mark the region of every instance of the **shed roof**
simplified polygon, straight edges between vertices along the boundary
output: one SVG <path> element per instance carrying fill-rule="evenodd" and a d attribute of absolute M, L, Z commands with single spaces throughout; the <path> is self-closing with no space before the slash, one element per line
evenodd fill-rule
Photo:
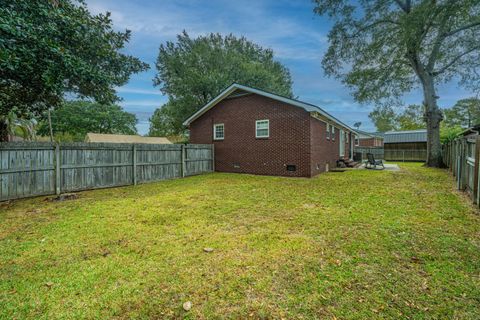
<path fill-rule="evenodd" d="M 384 138 L 383 134 L 382 134 L 375 132 L 373 133 L 360 130 L 356 130 L 357 134 L 358 132 L 359 139 L 364 139 L 377 138 L 382 139 Z"/>
<path fill-rule="evenodd" d="M 353 132 L 357 132 L 347 125 L 331 115 L 318 106 L 312 104 L 289 98 L 272 93 L 262 90 L 234 83 L 227 88 L 223 91 L 217 96 L 199 110 L 186 120 L 183 124 L 187 126 L 221 101 L 237 90 L 243 92 L 257 94 L 266 97 L 289 104 L 294 106 L 302 108 L 308 112 L 314 112 L 318 113 L 327 119 L 340 126 Z"/>
<path fill-rule="evenodd" d="M 419 142 L 427 142 L 427 129 L 419 129 L 421 130 L 398 131 L 393 131 L 385 132 L 384 137 L 384 144 L 392 143 L 396 143 Z"/>
<path fill-rule="evenodd" d="M 163 137 L 147 137 L 136 135 L 107 134 L 92 133 L 88 133 L 86 139 L 87 142 L 104 143 L 136 143 L 143 144 L 173 144 L 167 138 Z"/>
<path fill-rule="evenodd" d="M 478 135 L 480 131 L 480 124 L 478 124 L 471 127 L 462 132 L 461 135 L 466 136 L 474 135 Z"/>

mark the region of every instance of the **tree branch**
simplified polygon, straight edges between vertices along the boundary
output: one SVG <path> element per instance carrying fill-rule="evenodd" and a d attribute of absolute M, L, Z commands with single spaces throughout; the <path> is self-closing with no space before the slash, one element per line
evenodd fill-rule
<path fill-rule="evenodd" d="M 454 58 L 448 63 L 439 70 L 432 73 L 435 76 L 437 76 L 441 74 L 447 70 L 453 65 L 457 62 L 463 57 L 471 53 L 476 50 L 479 50 L 480 48 L 480 44 L 479 46 L 475 46 L 468 50 L 458 55 Z"/>
<path fill-rule="evenodd" d="M 455 34 L 465 30 L 473 28 L 477 26 L 480 26 L 480 20 L 475 22 L 474 22 L 470 24 L 463 26 L 444 34 L 444 36 L 445 38 L 450 36 L 455 35 Z"/>
<path fill-rule="evenodd" d="M 399 0 L 395 0 L 395 1 L 398 5 L 404 12 L 409 13 L 411 8 L 411 0 L 407 0 L 404 2 L 403 2 Z"/>
<path fill-rule="evenodd" d="M 398 26 L 399 24 L 399 23 L 393 20 L 389 19 L 380 19 L 382 20 L 378 20 L 370 24 L 360 28 L 353 34 L 352 34 L 346 38 L 351 39 L 353 39 L 354 38 L 363 32 L 371 28 L 381 24 L 393 24 Z"/>

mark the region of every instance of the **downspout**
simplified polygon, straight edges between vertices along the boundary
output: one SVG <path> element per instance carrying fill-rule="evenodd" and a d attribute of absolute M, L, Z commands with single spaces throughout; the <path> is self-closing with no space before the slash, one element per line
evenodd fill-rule
<path fill-rule="evenodd" d="M 355 138 L 352 134 L 352 132 L 348 133 L 350 134 L 350 140 L 349 138 L 350 146 L 350 159 L 353 160 L 354 156 L 353 157 L 354 149 L 354 143 L 355 143 L 353 139 Z"/>

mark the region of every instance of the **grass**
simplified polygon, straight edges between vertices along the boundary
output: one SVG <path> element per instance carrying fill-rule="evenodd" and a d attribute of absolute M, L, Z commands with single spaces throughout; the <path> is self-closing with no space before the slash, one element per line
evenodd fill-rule
<path fill-rule="evenodd" d="M 400 164 L 403 170 L 398 172 L 353 171 L 324 174 L 312 179 L 303 179 L 227 174 L 213 174 L 138 186 L 82 192 L 77 200 L 53 203 L 40 198 L 18 201 L 0 206 L 0 319 L 15 319 L 196 318 L 374 319 L 397 318 L 424 319 L 478 319 L 480 311 L 480 218 L 473 206 L 453 188 L 453 181 L 445 171 L 425 168 L 417 164 Z M 194 306 L 187 312 L 182 309 L 182 304 L 190 300 Z M 203 252 L 204 247 L 215 248 L 211 253 Z"/>

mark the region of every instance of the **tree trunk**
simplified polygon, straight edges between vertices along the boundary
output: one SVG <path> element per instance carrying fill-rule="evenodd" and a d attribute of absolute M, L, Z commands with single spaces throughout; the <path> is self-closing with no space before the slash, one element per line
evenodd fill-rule
<path fill-rule="evenodd" d="M 442 113 L 438 107 L 437 102 L 437 98 L 433 78 L 427 73 L 422 79 L 425 108 L 425 115 L 427 127 L 427 156 L 426 165 L 430 167 L 441 167 L 443 163 L 442 158 L 442 149 L 440 139 L 440 123 L 443 119 Z"/>
<path fill-rule="evenodd" d="M 8 126 L 6 122 L 2 120 L 0 120 L 0 142 L 8 142 L 9 138 Z"/>

